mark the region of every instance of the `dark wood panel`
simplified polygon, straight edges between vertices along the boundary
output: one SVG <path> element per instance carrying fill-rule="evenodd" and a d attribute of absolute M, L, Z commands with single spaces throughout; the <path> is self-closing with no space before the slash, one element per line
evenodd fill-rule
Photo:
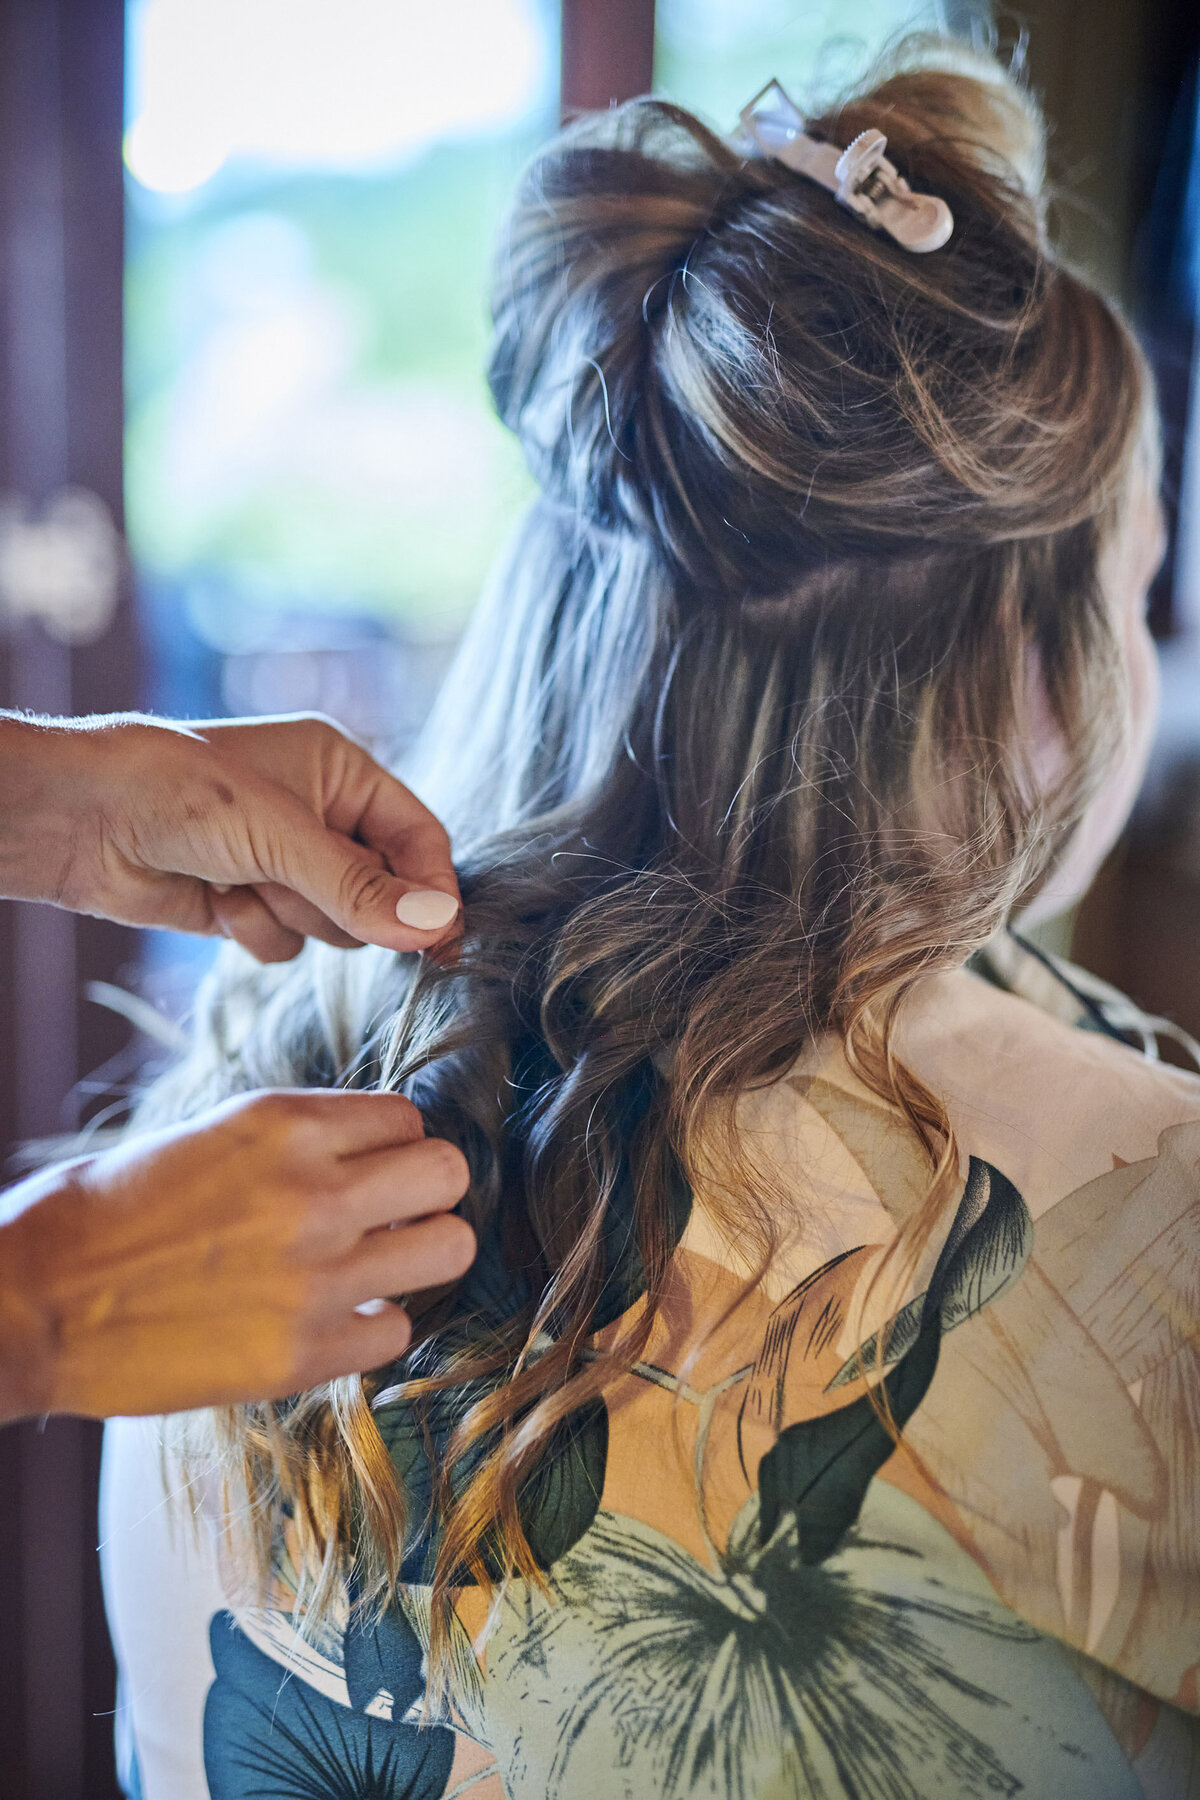
<path fill-rule="evenodd" d="M 649 91 L 652 83 L 655 9 L 653 0 L 562 0 L 562 110 L 565 118 L 583 110 L 601 109 Z"/>
<path fill-rule="evenodd" d="M 124 10 L 121 0 L 0 0 L 0 488 L 38 507 L 69 484 L 87 487 L 121 520 L 123 203 L 122 169 Z M 113 1666 L 103 1616 L 95 1549 L 100 1427 L 63 1418 L 0 1432 L 0 1788 L 6 1800 L 110 1800 L 116 1793 L 112 1753 Z M 111 978 L 132 959 L 133 934 L 47 909 L 0 905 L 0 1132 L 6 1164 L 15 1144 L 73 1127 L 81 1115 L 77 1079 L 118 1050 L 121 1026 L 80 998 L 87 979 Z M 0 703 L 56 713 L 111 710 L 136 704 L 138 687 L 128 592 L 113 627 L 98 644 L 70 650 L 32 623 L 7 639 L 0 657 Z"/>

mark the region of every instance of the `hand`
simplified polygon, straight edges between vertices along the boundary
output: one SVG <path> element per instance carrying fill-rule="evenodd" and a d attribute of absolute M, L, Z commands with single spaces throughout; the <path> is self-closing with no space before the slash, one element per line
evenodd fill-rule
<path fill-rule="evenodd" d="M 346 948 L 369 941 L 402 952 L 444 945 L 455 933 L 459 895 L 445 830 L 416 797 L 330 722 L 310 717 L 182 725 L 132 716 L 75 721 L 36 721 L 4 714 L 0 718 L 0 892 L 141 925 L 233 937 L 262 962 L 288 960 L 310 935 Z"/>
<path fill-rule="evenodd" d="M 197 1120 L 33 1177 L 6 1195 L 5 1223 L 0 1224 L 0 1419 L 54 1411 L 96 1416 L 152 1413 L 287 1395 L 345 1373 L 382 1366 L 405 1350 L 412 1326 L 401 1306 L 384 1298 L 457 1280 L 474 1258 L 471 1226 L 450 1211 L 469 1185 L 461 1152 L 442 1140 L 426 1139 L 417 1109 L 397 1094 L 283 1091 L 237 1098 Z"/>

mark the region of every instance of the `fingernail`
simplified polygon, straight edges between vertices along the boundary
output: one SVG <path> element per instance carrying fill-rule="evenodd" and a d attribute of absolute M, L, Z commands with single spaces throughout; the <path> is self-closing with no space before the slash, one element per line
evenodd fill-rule
<path fill-rule="evenodd" d="M 213 892 L 223 895 L 230 893 L 233 887 L 229 884 L 210 882 L 210 886 Z"/>
<path fill-rule="evenodd" d="M 429 931 L 440 929 L 452 922 L 459 909 L 457 899 L 439 890 L 419 889 L 405 893 L 397 903 L 395 910 L 398 921 L 414 929 Z"/>

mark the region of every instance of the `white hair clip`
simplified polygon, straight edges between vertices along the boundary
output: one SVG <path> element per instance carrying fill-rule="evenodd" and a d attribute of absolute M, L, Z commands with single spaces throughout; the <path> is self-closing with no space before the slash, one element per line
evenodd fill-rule
<path fill-rule="evenodd" d="M 887 138 L 875 128 L 863 131 L 843 150 L 806 135 L 804 119 L 777 80 L 771 80 L 740 113 L 740 126 L 732 141 L 744 154 L 771 157 L 830 190 L 841 204 L 912 253 L 926 253 L 944 246 L 954 230 L 953 215 L 945 201 L 933 195 L 915 194 L 885 155 Z"/>

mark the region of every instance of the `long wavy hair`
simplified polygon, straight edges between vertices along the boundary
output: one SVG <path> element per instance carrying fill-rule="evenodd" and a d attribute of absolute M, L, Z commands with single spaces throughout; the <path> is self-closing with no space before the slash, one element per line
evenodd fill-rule
<path fill-rule="evenodd" d="M 300 1084 L 402 1087 L 471 1164 L 465 1213 L 528 1283 L 517 1309 L 474 1330 L 455 1291 L 417 1299 L 414 1347 L 400 1364 L 276 1404 L 239 1407 L 202 1423 L 228 1481 L 230 1515 L 261 1563 L 286 1512 L 316 1614 L 347 1584 L 375 1601 L 391 1592 L 420 1518 L 377 1428 L 378 1406 L 456 1386 L 463 1402 L 439 1451 L 434 1623 L 464 1571 L 486 1584 L 539 1573 L 518 1515 L 518 1491 L 550 1438 L 642 1351 L 653 1327 L 672 1247 L 673 1186 L 681 1174 L 727 1234 L 750 1286 L 796 1217 L 737 1130 L 738 1099 L 779 1076 L 818 1035 L 837 1034 L 854 1069 L 922 1134 L 929 1152 L 930 1197 L 903 1237 L 914 1256 L 938 1226 L 958 1162 L 944 1110 L 892 1051 L 896 1011 L 920 976 L 962 964 L 1045 880 L 1121 747 L 1125 676 L 1097 560 L 1122 508 L 1148 403 L 1141 357 L 1114 308 L 1052 254 L 1042 208 L 1042 130 L 1034 104 L 994 61 L 928 39 L 910 42 L 809 128 L 839 145 L 875 125 L 910 183 L 947 198 L 956 228 L 942 251 L 909 255 L 779 162 L 747 159 L 678 105 L 646 98 L 573 124 L 536 156 L 513 202 L 496 259 L 490 386 L 501 418 L 519 436 L 540 489 L 492 579 L 427 733 L 418 783 L 453 829 L 466 905 L 458 964 L 312 946 L 286 970 L 259 970 L 227 950 L 200 998 L 194 1049 L 145 1099 L 143 1122 L 180 1117 L 238 1089 Z M 609 1270 L 613 1195 L 627 1182 L 644 1296 L 598 1353 L 593 1324 Z M 1050 788 L 1029 732 L 1031 681 L 1039 682 L 1063 750 Z"/>

